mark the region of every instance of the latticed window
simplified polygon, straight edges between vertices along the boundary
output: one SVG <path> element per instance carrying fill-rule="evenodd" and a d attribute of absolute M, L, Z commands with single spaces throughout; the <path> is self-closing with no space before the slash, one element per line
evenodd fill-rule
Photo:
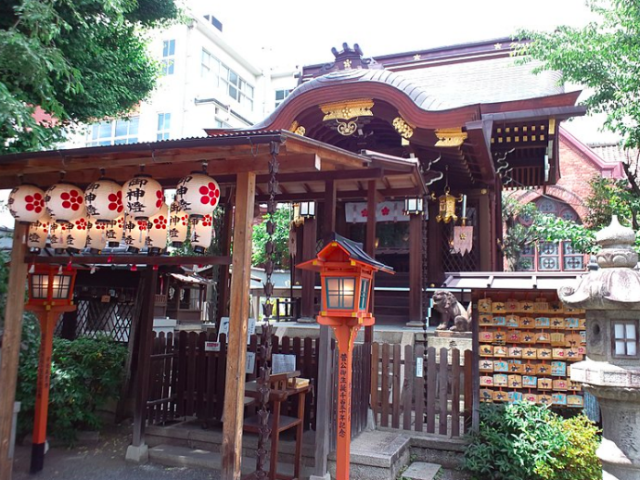
<path fill-rule="evenodd" d="M 561 242 L 543 242 L 537 245 L 529 244 L 522 249 L 516 270 L 523 271 L 584 271 L 586 267 L 585 255 L 576 251 L 568 240 Z M 580 222 L 579 217 L 573 208 L 568 204 L 546 197 L 542 197 L 536 201 L 537 210 L 543 214 L 556 216 L 566 221 Z M 533 218 L 529 216 L 523 216 L 519 218 L 521 224 L 528 227 L 532 224 Z"/>

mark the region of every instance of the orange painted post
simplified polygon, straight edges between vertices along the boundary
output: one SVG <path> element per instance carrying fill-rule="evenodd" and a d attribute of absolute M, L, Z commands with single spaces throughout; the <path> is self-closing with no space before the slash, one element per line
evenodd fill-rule
<path fill-rule="evenodd" d="M 54 266 L 33 265 L 29 275 L 29 298 L 24 308 L 33 312 L 38 316 L 41 330 L 41 341 L 39 357 L 36 400 L 30 472 L 33 474 L 43 470 L 46 439 L 46 430 L 48 411 L 52 348 L 53 344 L 53 333 L 58 319 L 62 313 L 72 311 L 76 309 L 72 302 L 76 273 L 75 269 L 69 267 L 64 271 Z"/>
<path fill-rule="evenodd" d="M 370 311 L 370 299 L 373 276 L 377 270 L 393 274 L 392 269 L 368 256 L 362 249 L 360 244 L 334 234 L 334 238 L 318 253 L 317 258 L 300 264 L 298 268 L 321 272 L 322 307 L 317 319 L 318 324 L 329 326 L 333 329 L 338 345 L 339 356 L 338 363 L 338 408 L 337 423 L 336 480 L 349 480 L 351 431 L 352 367 L 353 346 L 360 327 L 370 327 L 376 322 Z"/>
<path fill-rule="evenodd" d="M 44 466 L 44 461 L 47 425 L 51 368 L 51 363 L 53 340 L 53 335 L 58 318 L 63 312 L 75 310 L 75 306 L 55 306 L 48 309 L 44 307 L 26 307 L 36 313 L 39 319 L 41 331 L 41 342 L 39 355 L 36 400 L 34 422 L 30 471 L 33 474 L 42 470 Z"/>
<path fill-rule="evenodd" d="M 353 345 L 360 325 L 351 326 L 344 324 L 332 327 L 337 340 L 339 353 L 338 368 L 339 381 L 338 386 L 337 444 L 336 455 L 336 480 L 349 480 L 351 431 L 351 410 L 352 388 L 352 369 Z"/>
<path fill-rule="evenodd" d="M 41 340 L 38 370 L 36 399 L 32 442 L 31 473 L 37 473 L 43 469 L 46 438 L 46 431 L 48 412 L 49 388 L 50 382 L 53 335 L 55 324 L 53 320 L 51 310 L 39 315 L 41 331 Z"/>

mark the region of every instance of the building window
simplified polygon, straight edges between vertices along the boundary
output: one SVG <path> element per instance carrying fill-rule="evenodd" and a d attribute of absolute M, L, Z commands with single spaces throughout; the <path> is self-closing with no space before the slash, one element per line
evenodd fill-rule
<path fill-rule="evenodd" d="M 210 78 L 213 85 L 223 87 L 228 95 L 242 105 L 245 105 L 249 110 L 253 110 L 254 96 L 254 87 L 241 78 L 238 74 L 223 63 L 203 48 L 201 55 L 201 77 L 206 79 Z"/>
<path fill-rule="evenodd" d="M 157 138 L 157 140 L 165 140 L 170 138 L 170 133 L 171 113 L 160 113 L 158 115 Z"/>
<path fill-rule="evenodd" d="M 218 128 L 231 128 L 231 125 L 224 121 L 220 119 L 216 118 L 215 121 L 215 127 Z"/>
<path fill-rule="evenodd" d="M 107 121 L 92 125 L 88 137 L 87 146 L 100 146 L 138 143 L 138 137 L 139 117 L 135 116 L 127 119 L 120 119 Z"/>
<path fill-rule="evenodd" d="M 175 51 L 175 39 L 163 41 L 162 64 L 162 75 L 174 75 Z"/>
<path fill-rule="evenodd" d="M 277 108 L 291 92 L 293 90 L 285 89 L 283 90 L 276 90 L 275 93 L 275 108 Z"/>
<path fill-rule="evenodd" d="M 214 56 L 205 49 L 202 49 L 201 58 L 201 77 L 210 81 L 216 86 L 218 85 L 218 75 L 220 63 Z"/>
<path fill-rule="evenodd" d="M 517 271 L 584 271 L 586 267 L 585 255 L 576 251 L 568 240 L 557 243 L 551 242 L 543 242 L 537 245 L 530 244 L 524 247 L 521 252 L 517 267 Z M 548 197 L 541 197 L 536 202 L 537 210 L 543 214 L 556 216 L 568 221 L 580 222 L 579 216 L 569 205 Z M 518 220 L 524 227 L 531 227 L 533 220 L 531 216 L 521 215 Z"/>
<path fill-rule="evenodd" d="M 612 322 L 612 329 L 613 357 L 638 357 L 639 338 L 638 335 L 638 320 L 630 320 L 628 321 L 616 321 Z"/>

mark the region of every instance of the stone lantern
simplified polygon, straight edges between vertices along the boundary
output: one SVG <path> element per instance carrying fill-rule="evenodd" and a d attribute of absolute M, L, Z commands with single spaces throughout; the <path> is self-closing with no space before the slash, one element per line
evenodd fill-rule
<path fill-rule="evenodd" d="M 565 305 L 586 310 L 587 359 L 571 367 L 571 380 L 583 383 L 583 388 L 597 398 L 601 408 L 603 427 L 603 439 L 597 453 L 603 465 L 603 480 L 640 480 L 640 351 L 639 337 L 640 301 L 640 272 L 637 268 L 638 254 L 632 249 L 635 239 L 634 231 L 619 224 L 618 219 L 614 216 L 610 225 L 596 234 L 596 240 L 602 249 L 597 255 L 598 270 L 592 271 L 581 278 L 577 287 L 561 287 L 557 293 Z"/>

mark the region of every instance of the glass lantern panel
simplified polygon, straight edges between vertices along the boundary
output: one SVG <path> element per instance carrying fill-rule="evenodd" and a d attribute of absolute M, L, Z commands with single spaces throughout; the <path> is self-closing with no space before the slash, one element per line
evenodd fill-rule
<path fill-rule="evenodd" d="M 54 275 L 53 280 L 53 290 L 52 299 L 65 299 L 68 297 L 71 280 L 71 276 L 67 275 Z"/>
<path fill-rule="evenodd" d="M 47 299 L 48 290 L 49 282 L 49 278 L 48 274 L 31 274 L 31 287 L 30 298 L 35 299 Z"/>
<path fill-rule="evenodd" d="M 637 346 L 636 341 L 627 341 L 627 346 L 626 344 L 627 350 L 627 355 L 632 356 L 636 356 L 637 354 Z"/>
<path fill-rule="evenodd" d="M 359 307 L 360 310 L 366 310 L 368 305 L 369 285 L 369 280 L 367 279 L 362 279 L 361 284 Z"/>
<path fill-rule="evenodd" d="M 625 337 L 624 332 L 625 324 L 617 323 L 619 324 L 614 324 L 615 338 L 618 339 L 624 339 Z"/>
<path fill-rule="evenodd" d="M 351 277 L 326 277 L 325 282 L 327 309 L 336 309 L 340 310 L 349 309 L 353 309 L 354 305 L 355 287 L 355 278 Z"/>
<path fill-rule="evenodd" d="M 618 355 L 626 355 L 625 341 L 616 341 L 615 344 L 615 354 Z"/>

